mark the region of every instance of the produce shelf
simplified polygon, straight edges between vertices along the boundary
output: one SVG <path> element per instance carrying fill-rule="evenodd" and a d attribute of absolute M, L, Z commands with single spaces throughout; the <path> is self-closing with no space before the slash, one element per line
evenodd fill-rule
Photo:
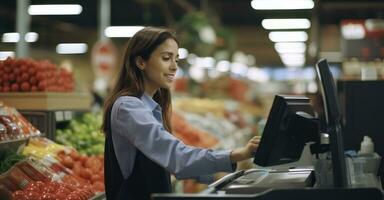
<path fill-rule="evenodd" d="M 89 110 L 91 106 L 92 100 L 92 96 L 87 93 L 65 93 L 43 92 L 10 92 L 8 93 L 0 93 L 0 100 L 8 106 L 12 106 L 19 110 Z"/>
<path fill-rule="evenodd" d="M 30 136 L 26 138 L 16 139 L 7 140 L 3 141 L 0 141 L 0 149 L 12 149 L 17 151 L 20 147 L 26 144 L 30 138 L 39 137 L 41 136 Z"/>

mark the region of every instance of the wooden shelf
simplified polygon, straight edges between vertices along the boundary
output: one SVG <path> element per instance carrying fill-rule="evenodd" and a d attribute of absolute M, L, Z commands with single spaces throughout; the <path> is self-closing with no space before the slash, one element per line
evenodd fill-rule
<path fill-rule="evenodd" d="M 0 99 L 5 105 L 14 107 L 19 110 L 89 110 L 91 106 L 92 100 L 92 96 L 87 93 L 64 93 L 42 92 L 11 92 L 9 93 L 0 93 Z"/>

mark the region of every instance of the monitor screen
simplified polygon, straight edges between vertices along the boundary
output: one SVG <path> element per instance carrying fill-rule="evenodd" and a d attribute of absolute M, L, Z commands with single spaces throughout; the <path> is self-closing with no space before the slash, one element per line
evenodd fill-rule
<path fill-rule="evenodd" d="M 348 183 L 347 182 L 346 166 L 344 156 L 344 149 L 341 126 L 340 119 L 341 121 L 340 109 L 336 91 L 335 82 L 326 60 L 322 59 L 315 66 L 319 82 L 319 86 L 321 94 L 323 100 L 323 104 L 326 121 L 326 132 L 329 136 L 330 149 L 331 153 L 333 170 L 333 181 L 335 187 L 347 187 Z"/>
<path fill-rule="evenodd" d="M 300 96 L 290 96 L 276 95 L 273 102 L 258 148 L 254 157 L 254 163 L 260 166 L 271 166 L 294 162 L 299 160 L 306 143 L 310 141 L 318 141 L 319 136 L 318 131 L 319 133 L 318 121 L 313 116 L 313 110 L 309 100 L 309 98 Z"/>

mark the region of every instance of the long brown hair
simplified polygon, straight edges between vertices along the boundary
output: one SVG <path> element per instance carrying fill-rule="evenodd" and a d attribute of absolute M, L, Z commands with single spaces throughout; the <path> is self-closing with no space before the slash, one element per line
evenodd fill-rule
<path fill-rule="evenodd" d="M 132 96 L 140 98 L 144 93 L 144 74 L 137 66 L 135 61 L 138 56 L 147 61 L 150 57 L 153 51 L 167 39 L 172 39 L 178 42 L 174 33 L 167 29 L 150 27 L 146 27 L 135 34 L 129 41 L 124 57 L 123 63 L 118 76 L 116 84 L 106 99 L 104 106 L 104 114 L 103 119 L 102 130 L 107 136 L 107 133 L 111 133 L 111 113 L 112 107 L 117 98 L 121 96 Z M 158 103 L 162 109 L 163 124 L 165 129 L 170 132 L 172 132 L 171 123 L 171 116 L 172 112 L 171 103 L 171 94 L 169 89 L 163 88 L 159 88 L 152 98 Z"/>

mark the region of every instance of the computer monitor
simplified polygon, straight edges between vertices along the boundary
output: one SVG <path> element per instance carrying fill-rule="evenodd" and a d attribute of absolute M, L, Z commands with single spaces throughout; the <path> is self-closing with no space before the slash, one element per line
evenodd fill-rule
<path fill-rule="evenodd" d="M 319 127 L 318 120 L 313 117 L 313 110 L 309 98 L 301 96 L 290 96 L 276 95 L 273 102 L 258 148 L 254 157 L 254 163 L 262 167 L 284 164 L 294 162 L 299 160 L 303 151 L 305 144 L 310 141 L 319 142 Z"/>
<path fill-rule="evenodd" d="M 341 117 L 339 103 L 337 97 L 336 89 L 334 80 L 326 59 L 322 59 L 315 66 L 319 83 L 319 87 L 322 97 L 325 116 L 326 122 L 326 131 L 329 136 L 330 149 L 332 158 L 333 176 L 334 187 L 347 187 L 348 185 L 347 177 L 346 166 L 344 155 L 344 149 L 342 133 L 341 124 Z"/>

